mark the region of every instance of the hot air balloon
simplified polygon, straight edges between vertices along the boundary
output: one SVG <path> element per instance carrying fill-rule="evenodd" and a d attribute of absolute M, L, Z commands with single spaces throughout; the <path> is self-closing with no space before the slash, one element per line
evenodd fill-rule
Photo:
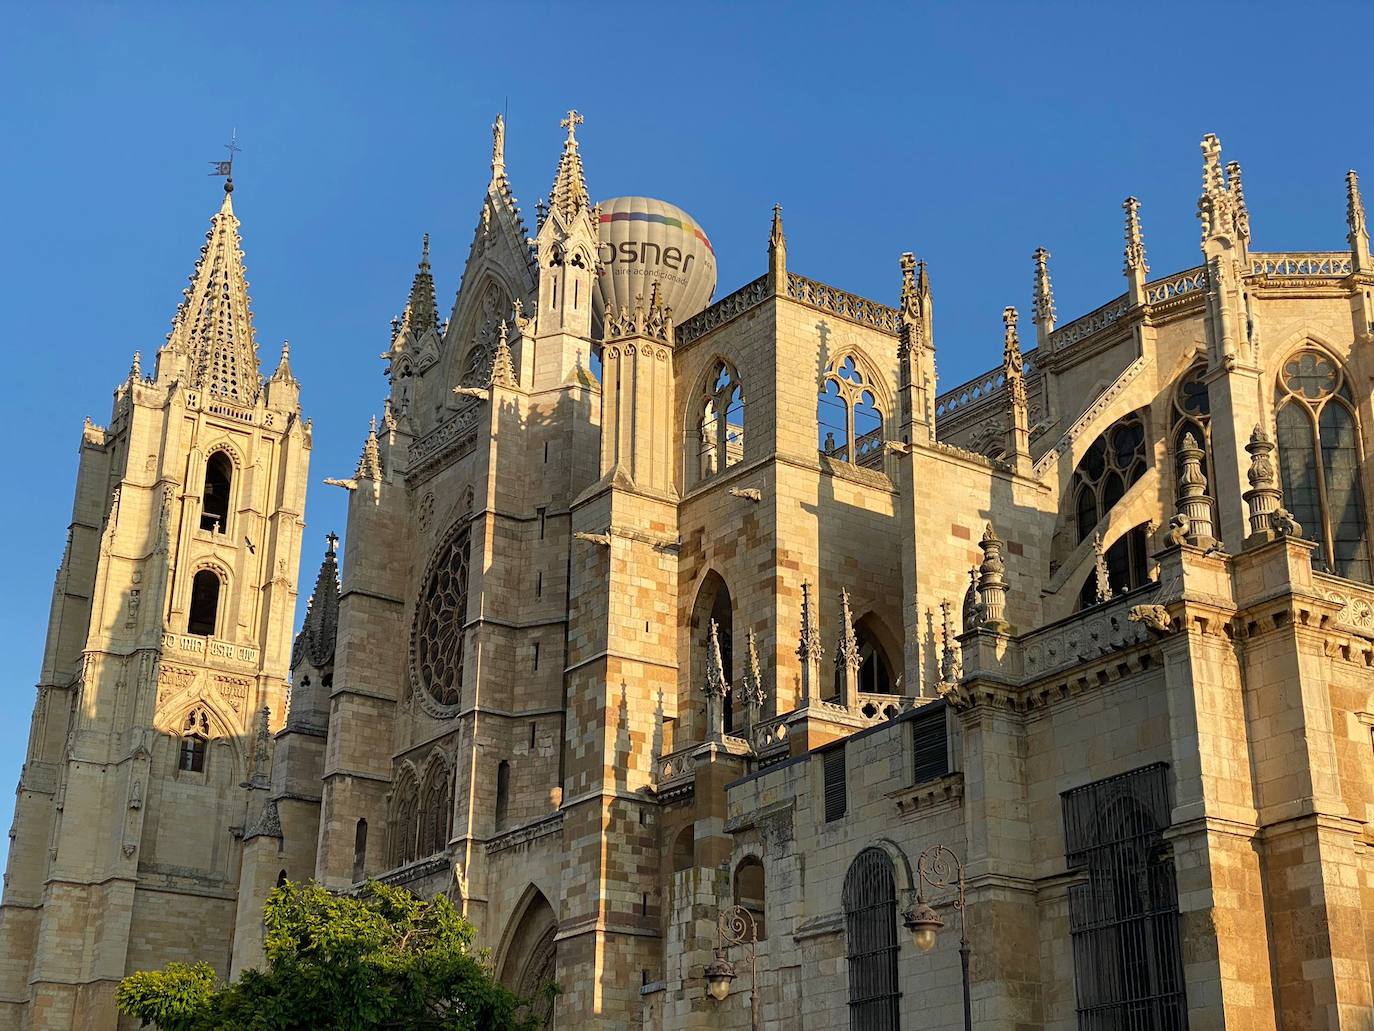
<path fill-rule="evenodd" d="M 674 323 L 679 323 L 707 307 L 715 288 L 717 271 L 712 247 L 704 231 L 682 210 L 663 201 L 644 197 L 619 197 L 602 202 L 599 228 L 601 272 L 592 310 L 599 324 L 608 303 L 618 308 L 636 305 L 638 297 L 647 302 L 653 282 L 658 282 L 664 306 L 671 307 Z"/>

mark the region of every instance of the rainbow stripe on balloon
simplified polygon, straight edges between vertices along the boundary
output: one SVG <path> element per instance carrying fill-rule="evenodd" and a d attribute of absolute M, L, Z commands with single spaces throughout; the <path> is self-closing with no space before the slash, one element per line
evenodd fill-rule
<path fill-rule="evenodd" d="M 618 221 L 630 221 L 662 224 L 677 228 L 694 235 L 714 254 L 714 250 L 705 233 L 697 226 L 688 221 L 672 216 L 646 212 L 618 212 L 613 214 L 601 213 L 600 223 L 608 223 Z"/>

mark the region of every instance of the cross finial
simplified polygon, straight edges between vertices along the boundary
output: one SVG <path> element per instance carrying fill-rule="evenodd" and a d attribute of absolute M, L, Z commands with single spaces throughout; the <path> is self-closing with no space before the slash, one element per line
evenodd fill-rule
<path fill-rule="evenodd" d="M 224 187 L 226 194 L 233 193 L 232 167 L 236 153 L 240 152 L 241 148 L 237 147 L 236 140 L 236 128 L 231 133 L 231 141 L 225 147 L 229 155 L 227 160 L 211 162 L 213 169 L 210 176 L 222 176 L 227 179 Z"/>
<path fill-rule="evenodd" d="M 566 117 L 560 121 L 560 126 L 568 129 L 568 140 L 571 141 L 575 140 L 575 129 L 577 125 L 584 123 L 585 119 L 574 109 L 570 109 Z"/>
<path fill-rule="evenodd" d="M 327 555 L 333 557 L 336 553 L 337 545 L 339 540 L 338 536 L 335 532 L 331 531 L 326 535 L 327 545 Z"/>

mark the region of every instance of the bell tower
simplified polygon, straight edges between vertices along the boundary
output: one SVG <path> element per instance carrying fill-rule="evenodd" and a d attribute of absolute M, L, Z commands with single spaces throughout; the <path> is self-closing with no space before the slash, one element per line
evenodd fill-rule
<path fill-rule="evenodd" d="M 56 582 L 26 761 L 18 789 L 0 926 L 0 1024 L 36 1028 L 115 1028 L 114 987 L 132 970 L 211 958 L 222 977 L 229 973 L 243 832 L 264 808 L 258 789 L 272 731 L 283 725 L 310 437 L 285 344 L 271 377 L 261 376 L 230 178 L 152 376 L 145 377 L 136 353 L 128 377 L 116 388 L 110 424 L 83 428 L 73 516 Z"/>

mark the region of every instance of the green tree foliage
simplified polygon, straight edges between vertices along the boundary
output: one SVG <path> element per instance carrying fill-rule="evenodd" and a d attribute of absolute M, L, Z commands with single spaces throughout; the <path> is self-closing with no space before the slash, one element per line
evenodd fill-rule
<path fill-rule="evenodd" d="M 166 1031 L 362 1031 L 366 1029 L 414 1029 L 418 1031 L 533 1031 L 540 1026 L 531 1006 L 495 981 L 484 955 L 472 947 L 475 930 L 443 895 L 426 902 L 401 889 L 370 882 L 358 897 L 338 896 L 317 885 L 288 883 L 273 891 L 264 910 L 266 968 L 247 970 L 232 984 L 218 986 L 211 966 L 171 963 L 162 971 L 138 972 L 123 979 L 114 996 L 121 1012 Z"/>

